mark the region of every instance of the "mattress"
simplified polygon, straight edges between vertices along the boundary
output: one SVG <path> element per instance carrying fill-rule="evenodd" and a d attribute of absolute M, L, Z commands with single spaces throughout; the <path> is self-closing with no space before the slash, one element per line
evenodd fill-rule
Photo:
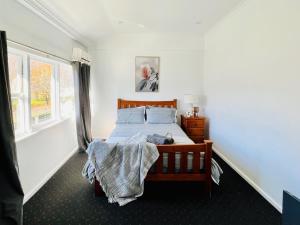
<path fill-rule="evenodd" d="M 116 124 L 116 126 L 109 137 L 106 142 L 111 143 L 120 143 L 120 144 L 124 143 L 131 137 L 139 133 L 147 135 L 153 135 L 154 133 L 162 135 L 171 134 L 174 140 L 174 144 L 195 144 L 185 133 L 178 124 L 172 123 L 174 124 Z M 181 154 L 176 152 L 175 157 L 175 170 L 178 171 L 180 170 L 180 160 Z M 190 170 L 192 169 L 193 153 L 189 153 L 187 156 L 187 169 Z M 167 170 L 168 164 L 168 154 L 164 152 L 163 157 L 163 164 L 164 170 Z M 201 153 L 200 158 L 200 169 L 202 169 L 204 165 L 204 153 Z"/>

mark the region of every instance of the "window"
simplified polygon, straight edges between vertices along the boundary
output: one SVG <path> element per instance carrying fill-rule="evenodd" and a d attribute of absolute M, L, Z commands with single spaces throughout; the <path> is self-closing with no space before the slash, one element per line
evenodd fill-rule
<path fill-rule="evenodd" d="M 8 54 L 9 74 L 11 91 L 12 105 L 13 116 L 14 126 L 16 133 L 21 133 L 24 129 L 24 116 L 23 89 L 23 58 L 21 55 L 13 54 Z"/>
<path fill-rule="evenodd" d="M 52 102 L 53 98 L 52 97 L 54 91 L 53 72 L 53 65 L 43 62 L 36 60 L 30 60 L 30 85 L 31 107 L 31 122 L 32 126 L 48 121 L 52 119 L 54 115 L 54 105 Z"/>
<path fill-rule="evenodd" d="M 72 66 L 68 63 L 64 63 L 43 57 L 38 56 L 14 49 L 9 48 L 8 60 L 9 66 L 9 73 L 12 103 L 13 116 L 15 132 L 17 137 L 30 132 L 42 128 L 50 123 L 58 121 L 62 118 L 67 118 L 74 115 L 74 87 Z"/>
<path fill-rule="evenodd" d="M 73 69 L 71 65 L 64 64 L 60 64 L 59 78 L 60 88 L 60 112 L 62 117 L 66 117 L 72 115 L 75 109 L 74 105 L 74 84 L 73 73 Z"/>

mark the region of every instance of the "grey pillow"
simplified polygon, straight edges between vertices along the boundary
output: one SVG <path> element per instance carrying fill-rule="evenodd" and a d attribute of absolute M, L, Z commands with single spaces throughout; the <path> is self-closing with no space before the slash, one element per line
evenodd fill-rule
<path fill-rule="evenodd" d="M 143 124 L 145 121 L 145 107 L 143 106 L 144 107 L 126 108 L 122 109 L 118 109 L 117 115 L 117 119 L 116 123 L 119 124 Z"/>
<path fill-rule="evenodd" d="M 176 115 L 177 111 L 175 108 L 159 107 L 150 107 L 146 109 L 146 112 L 147 122 L 151 124 L 164 124 L 175 123 L 176 121 Z"/>

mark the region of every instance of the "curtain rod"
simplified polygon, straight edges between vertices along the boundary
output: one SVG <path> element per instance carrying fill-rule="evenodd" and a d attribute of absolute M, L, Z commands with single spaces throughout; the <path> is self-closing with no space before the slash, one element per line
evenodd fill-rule
<path fill-rule="evenodd" d="M 45 55 L 54 57 L 60 59 L 64 61 L 70 62 L 71 63 L 72 61 L 68 59 L 61 57 L 51 53 L 49 53 L 45 51 L 38 49 L 22 43 L 8 39 L 7 40 L 7 41 L 17 45 L 19 45 L 32 50 L 45 54 Z"/>

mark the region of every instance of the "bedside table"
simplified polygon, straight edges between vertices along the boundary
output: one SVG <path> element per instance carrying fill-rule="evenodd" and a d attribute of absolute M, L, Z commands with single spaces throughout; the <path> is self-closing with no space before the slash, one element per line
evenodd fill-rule
<path fill-rule="evenodd" d="M 187 117 L 183 115 L 181 115 L 181 126 L 182 128 L 191 139 L 196 143 L 201 143 L 204 141 L 205 131 L 205 117 Z"/>

